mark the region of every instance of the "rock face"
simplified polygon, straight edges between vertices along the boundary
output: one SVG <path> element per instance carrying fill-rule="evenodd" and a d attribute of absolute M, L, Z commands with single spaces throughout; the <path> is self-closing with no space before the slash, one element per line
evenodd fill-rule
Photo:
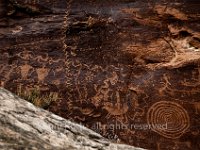
<path fill-rule="evenodd" d="M 140 147 L 151 149 L 200 150 L 200 70 L 199 66 L 200 58 L 200 4 L 198 0 L 116 0 L 98 1 L 92 0 L 46 1 L 46 11 L 42 13 L 43 2 L 15 0 L 18 4 L 11 7 L 15 13 L 9 13 L 6 18 L 9 26 L 0 29 L 0 84 L 15 93 L 19 85 L 25 90 L 31 90 L 38 86 L 43 93 L 58 92 L 60 99 L 49 107 L 49 110 L 65 118 L 72 119 L 85 125 L 106 137 Z"/>
<path fill-rule="evenodd" d="M 21 99 L 7 90 L 0 88 L 0 146 L 1 150 L 6 150 L 11 149 L 16 150 L 20 149 L 20 150 L 24 149 L 41 150 L 41 149 L 50 150 L 100 150 L 98 149 L 105 150 L 142 150 L 142 149 L 124 145 L 110 143 L 110 142 L 91 130 L 90 130 L 83 126 L 71 122 L 42 109 L 38 108 L 24 100 Z"/>

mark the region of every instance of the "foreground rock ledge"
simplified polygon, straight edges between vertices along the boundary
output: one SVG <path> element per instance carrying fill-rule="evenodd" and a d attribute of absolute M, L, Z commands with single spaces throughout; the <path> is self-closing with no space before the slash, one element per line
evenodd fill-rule
<path fill-rule="evenodd" d="M 124 145 L 111 143 L 102 137 L 98 134 L 78 124 L 76 124 L 62 118 L 42 109 L 38 108 L 24 100 L 21 99 L 7 90 L 0 88 L 0 149 L 21 149 L 38 149 L 42 150 L 47 149 L 52 149 L 54 150 L 59 149 L 72 150 L 76 149 L 81 150 L 96 150 L 94 149 L 103 150 L 142 150 L 142 149 Z"/>

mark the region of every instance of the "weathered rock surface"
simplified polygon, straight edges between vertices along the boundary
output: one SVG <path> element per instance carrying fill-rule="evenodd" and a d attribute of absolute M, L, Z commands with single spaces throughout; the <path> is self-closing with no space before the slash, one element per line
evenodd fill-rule
<path fill-rule="evenodd" d="M 31 9 L 34 3 L 34 10 L 40 12 L 44 3 L 40 1 L 28 1 L 16 0 L 19 5 L 14 7 L 17 11 L 6 16 L 9 26 L 0 29 L 0 78 L 2 86 L 14 92 L 19 86 L 27 90 L 39 87 L 44 94 L 51 91 L 59 93 L 60 99 L 48 109 L 65 118 L 69 118 L 82 123 L 106 137 L 140 147 L 151 149 L 196 150 L 200 149 L 200 69 L 199 65 L 200 59 L 200 2 L 196 0 L 111 0 L 104 1 L 90 0 L 51 1 L 46 1 L 46 9 L 50 11 L 33 14 L 23 8 Z"/>
<path fill-rule="evenodd" d="M 101 150 L 142 150 L 142 149 L 120 144 L 111 143 L 98 134 L 90 130 L 85 127 L 80 125 L 64 119 L 49 112 L 36 107 L 32 104 L 20 98 L 8 91 L 0 87 L 0 150 L 23 150 L 27 149 L 32 150 Z"/>

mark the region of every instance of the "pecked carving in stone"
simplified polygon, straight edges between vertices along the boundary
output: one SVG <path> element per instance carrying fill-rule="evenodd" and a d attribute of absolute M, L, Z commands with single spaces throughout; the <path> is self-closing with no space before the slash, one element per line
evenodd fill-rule
<path fill-rule="evenodd" d="M 46 3 L 51 12 L 31 14 L 20 10 L 7 17 L 10 26 L 0 29 L 0 77 L 1 85 L 15 93 L 18 87 L 28 90 L 38 87 L 44 93 L 55 92 L 59 93 L 59 100 L 52 104 L 48 109 L 65 118 L 69 118 L 82 123 L 104 136 L 114 140 L 141 147 L 151 149 L 200 149 L 199 138 L 200 89 L 200 71 L 199 67 L 200 53 L 200 15 L 198 1 L 180 0 L 175 1 L 159 0 L 154 1 L 141 0 L 126 1 L 118 0 L 114 1 L 76 0 L 70 0 L 64 5 L 61 0 L 57 8 L 63 11 L 55 11 L 52 7 L 53 2 Z M 38 1 L 37 8 L 45 5 Z"/>

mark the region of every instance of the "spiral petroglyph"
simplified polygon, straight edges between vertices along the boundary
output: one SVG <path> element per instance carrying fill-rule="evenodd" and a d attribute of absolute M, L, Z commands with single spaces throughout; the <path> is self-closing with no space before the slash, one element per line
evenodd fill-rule
<path fill-rule="evenodd" d="M 190 120 L 187 111 L 180 105 L 178 103 L 165 101 L 161 101 L 152 105 L 148 111 L 147 116 L 147 120 L 149 125 L 151 126 L 151 130 L 167 138 L 171 138 L 173 139 L 180 138 L 186 131 L 190 126 Z M 163 126 L 162 128 L 157 126 L 160 125 L 165 125 L 165 127 Z"/>

